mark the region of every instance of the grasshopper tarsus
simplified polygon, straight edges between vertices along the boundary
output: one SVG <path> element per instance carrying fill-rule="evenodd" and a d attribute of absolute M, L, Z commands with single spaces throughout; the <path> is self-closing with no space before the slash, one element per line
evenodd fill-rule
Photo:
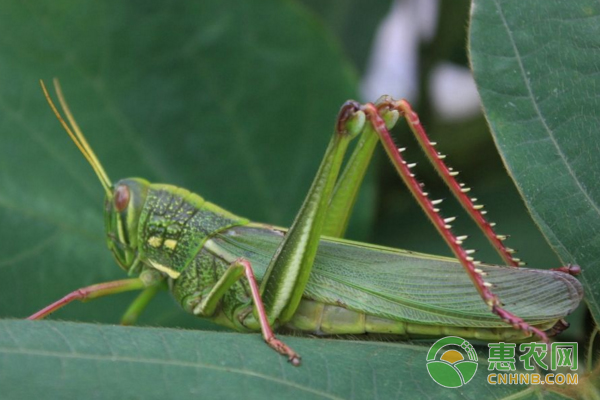
<path fill-rule="evenodd" d="M 284 343 L 278 339 L 273 336 L 269 339 L 264 341 L 273 349 L 277 352 L 283 355 L 288 357 L 288 361 L 294 366 L 301 366 L 301 356 L 300 356 L 288 346 Z"/>

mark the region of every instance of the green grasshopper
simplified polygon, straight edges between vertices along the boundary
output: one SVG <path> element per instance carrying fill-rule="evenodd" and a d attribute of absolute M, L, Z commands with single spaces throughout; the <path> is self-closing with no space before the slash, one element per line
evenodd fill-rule
<path fill-rule="evenodd" d="M 64 120 L 41 81 L 43 91 L 55 115 L 96 173 L 106 193 L 104 208 L 108 246 L 120 267 L 133 278 L 98 284 L 79 289 L 32 315 L 28 319 L 41 319 L 74 300 L 86 300 L 127 291 L 142 291 L 123 316 L 123 323 L 133 323 L 161 287 L 167 286 L 178 303 L 188 312 L 241 332 L 261 331 L 265 342 L 295 365 L 300 365 L 300 355 L 274 336 L 273 329 L 285 329 L 320 335 L 390 334 L 400 338 L 422 338 L 451 335 L 490 341 L 535 338 L 545 341 L 568 326 L 562 319 L 577 307 L 583 295 L 582 285 L 572 275 L 579 273 L 580 267 L 570 265 L 552 270 L 534 270 L 517 267 L 522 264 L 502 242 L 506 237 L 495 233 L 492 223 L 485 221 L 483 208 L 467 195 L 469 189 L 455 180 L 456 172 L 446 166 L 408 103 L 383 97 L 374 104 L 348 101 L 341 108 L 330 143 L 307 196 L 291 227 L 287 229 L 252 222 L 229 212 L 185 189 L 165 184 L 153 184 L 141 178 L 124 179 L 112 184 L 69 110 L 59 85 L 55 79 L 56 93 L 68 123 Z M 342 239 L 365 172 L 378 141 L 382 144 L 398 173 L 453 252 L 456 259 L 421 254 Z M 508 266 L 489 265 L 478 262 L 461 246 L 466 237 L 453 235 L 450 224 L 454 218 L 442 218 L 437 207 L 441 200 L 431 200 L 411 171 L 412 165 L 405 161 L 389 132 L 401 117 L 405 119 L 432 163 L 456 197 L 480 227 Z M 355 150 L 340 173 L 349 142 L 359 136 Z"/>

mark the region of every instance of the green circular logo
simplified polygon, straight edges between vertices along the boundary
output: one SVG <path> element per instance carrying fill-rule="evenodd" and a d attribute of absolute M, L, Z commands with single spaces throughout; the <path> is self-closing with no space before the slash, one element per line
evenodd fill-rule
<path fill-rule="evenodd" d="M 427 355 L 427 370 L 434 381 L 440 385 L 449 388 L 456 388 L 464 385 L 471 381 L 475 374 L 477 369 L 477 355 L 472 345 L 467 341 L 459 337 L 453 336 L 449 336 L 436 341 L 431 347 Z"/>

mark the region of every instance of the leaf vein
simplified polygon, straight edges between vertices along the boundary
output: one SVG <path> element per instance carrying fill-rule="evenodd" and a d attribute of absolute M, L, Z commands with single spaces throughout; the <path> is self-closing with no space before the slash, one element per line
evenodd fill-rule
<path fill-rule="evenodd" d="M 536 100 L 532 90 L 531 83 L 527 77 L 520 53 L 515 41 L 511 30 L 505 17 L 503 10 L 497 0 L 494 1 L 500 17 L 505 28 L 512 47 L 515 53 L 517 62 L 525 85 L 535 111 L 548 135 L 566 169 L 575 182 L 577 187 L 584 196 L 585 200 L 588 202 L 598 215 L 600 215 L 600 206 L 592 199 L 590 195 L 580 182 L 568 161 L 566 156 L 558 144 L 554 135 L 554 132 L 550 129 L 544 116 Z"/>

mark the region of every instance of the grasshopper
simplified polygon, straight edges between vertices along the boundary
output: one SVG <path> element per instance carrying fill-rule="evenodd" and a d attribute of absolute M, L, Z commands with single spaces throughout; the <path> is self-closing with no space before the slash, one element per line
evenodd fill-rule
<path fill-rule="evenodd" d="M 165 184 L 154 184 L 140 178 L 122 179 L 113 185 L 72 115 L 56 79 L 54 85 L 66 122 L 53 102 L 43 82 L 42 89 L 55 115 L 95 172 L 106 193 L 104 208 L 107 243 L 117 263 L 131 278 L 93 285 L 79 289 L 32 315 L 28 319 L 41 319 L 74 300 L 88 300 L 127 291 L 142 291 L 124 315 L 122 322 L 133 323 L 161 287 L 167 286 L 178 303 L 188 312 L 241 332 L 261 331 L 265 342 L 295 365 L 300 365 L 301 356 L 274 335 L 274 330 L 285 329 L 320 335 L 388 334 L 400 338 L 428 338 L 451 335 L 488 341 L 538 339 L 544 341 L 568 327 L 563 318 L 576 308 L 583 296 L 582 286 L 574 276 L 580 272 L 579 266 L 569 265 L 551 271 L 517 268 L 523 264 L 503 242 L 506 237 L 495 233 L 494 225 L 486 220 L 481 205 L 466 194 L 471 190 L 455 180 L 456 173 L 443 162 L 444 156 L 436 151 L 408 102 L 384 96 L 375 103 L 346 102 L 338 115 L 333 135 L 309 192 L 291 227 L 286 229 L 253 222 L 233 214 L 185 189 Z M 455 255 L 456 259 L 421 254 L 342 239 L 363 177 L 378 141 L 383 145 L 395 169 Z M 411 171 L 412 165 L 403 159 L 404 148 L 396 147 L 389 131 L 403 116 L 429 159 L 457 199 L 476 222 L 508 266 L 486 265 L 471 258 L 473 251 L 461 247 L 467 237 L 453 235 L 450 225 L 454 218 L 443 218 L 438 207 L 442 200 L 431 200 Z M 344 156 L 351 141 L 358 136 L 358 143 L 341 173 Z"/>

